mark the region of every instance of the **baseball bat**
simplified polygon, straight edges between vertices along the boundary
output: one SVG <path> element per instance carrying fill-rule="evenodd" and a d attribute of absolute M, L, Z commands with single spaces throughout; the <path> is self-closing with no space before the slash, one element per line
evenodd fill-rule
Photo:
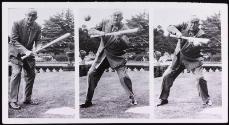
<path fill-rule="evenodd" d="M 68 33 L 67 33 L 63 35 L 52 41 L 38 49 L 33 52 L 35 53 L 39 52 L 39 51 L 44 49 L 58 42 L 67 38 L 72 34 Z M 30 56 L 31 55 L 26 55 L 20 58 L 22 59 L 22 60 Z"/>
<path fill-rule="evenodd" d="M 137 28 L 133 28 L 135 29 L 131 29 L 119 31 L 115 32 L 107 33 L 103 35 L 92 35 L 90 36 L 91 38 L 104 36 L 117 35 L 121 35 L 126 34 L 135 33 L 139 31 L 139 29 Z"/>
<path fill-rule="evenodd" d="M 181 39 L 191 40 L 199 43 L 206 44 L 210 41 L 209 39 L 205 38 L 201 38 L 189 37 L 181 36 Z M 179 38 L 175 35 L 174 35 L 170 34 L 170 37 Z"/>

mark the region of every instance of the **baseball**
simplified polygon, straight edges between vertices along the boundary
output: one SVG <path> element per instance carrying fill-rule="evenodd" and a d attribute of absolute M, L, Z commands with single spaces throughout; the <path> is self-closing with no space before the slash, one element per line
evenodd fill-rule
<path fill-rule="evenodd" d="M 90 15 L 87 16 L 83 19 L 86 21 L 90 21 L 91 17 Z"/>

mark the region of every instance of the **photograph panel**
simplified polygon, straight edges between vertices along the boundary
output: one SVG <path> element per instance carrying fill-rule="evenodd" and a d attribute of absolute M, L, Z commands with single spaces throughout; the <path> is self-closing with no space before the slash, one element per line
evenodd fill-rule
<path fill-rule="evenodd" d="M 74 16 L 72 10 L 68 8 L 33 8 L 25 7 L 23 8 L 8 8 L 8 61 L 9 65 L 8 90 L 8 117 L 11 118 L 75 118 L 75 81 L 74 37 Z"/>
<path fill-rule="evenodd" d="M 84 9 L 80 9 L 79 42 L 79 51 L 80 55 L 79 72 L 80 76 L 79 80 L 80 102 L 80 118 L 149 118 L 149 113 L 138 110 L 149 105 L 149 14 L 147 10 L 143 8 L 142 9 L 120 8 L 92 8 L 90 9 L 86 8 Z"/>
<path fill-rule="evenodd" d="M 222 86 L 226 83 L 222 83 L 222 51 L 221 47 L 222 43 L 221 38 L 221 23 L 222 19 L 221 15 L 222 13 L 221 8 L 202 4 L 198 6 L 195 4 L 190 4 L 190 6 L 185 8 L 185 6 L 169 6 L 166 8 L 158 8 L 153 11 L 154 17 L 154 30 L 153 28 L 154 36 L 154 102 L 156 107 L 154 111 L 154 117 L 158 119 L 182 119 L 186 118 L 191 119 L 222 119 L 223 112 L 222 103 Z"/>

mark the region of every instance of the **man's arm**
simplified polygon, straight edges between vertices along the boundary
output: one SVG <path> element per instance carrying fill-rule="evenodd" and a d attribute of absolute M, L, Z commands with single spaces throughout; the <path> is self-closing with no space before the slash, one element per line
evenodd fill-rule
<path fill-rule="evenodd" d="M 129 46 L 130 42 L 128 37 L 125 35 L 119 35 L 121 36 L 117 36 L 117 40 L 118 39 L 123 42 L 124 42 L 126 46 Z M 124 24 L 121 30 L 128 30 L 130 28 L 128 26 Z"/>
<path fill-rule="evenodd" d="M 103 35 L 106 33 L 102 31 L 103 25 L 104 25 L 104 21 L 103 21 L 95 27 L 88 30 L 88 34 L 91 36 L 92 35 Z"/>
<path fill-rule="evenodd" d="M 29 53 L 27 52 L 31 52 L 23 46 L 19 41 L 19 25 L 16 21 L 13 25 L 11 35 L 11 42 L 15 48 L 16 49 L 18 49 L 19 53 L 24 54 Z"/>
<path fill-rule="evenodd" d="M 177 38 L 179 38 L 183 35 L 182 34 L 175 26 L 171 25 L 170 24 L 167 28 L 167 30 L 169 33 L 177 36 Z"/>
<path fill-rule="evenodd" d="M 41 27 L 39 26 L 38 32 L 37 32 L 35 40 L 35 50 L 39 48 L 37 47 L 40 47 L 41 43 Z"/>

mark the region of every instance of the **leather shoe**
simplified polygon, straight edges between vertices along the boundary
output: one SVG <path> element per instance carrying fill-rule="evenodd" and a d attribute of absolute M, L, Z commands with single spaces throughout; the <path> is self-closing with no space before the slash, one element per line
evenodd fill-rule
<path fill-rule="evenodd" d="M 35 101 L 29 100 L 28 101 L 24 101 L 23 103 L 29 105 L 27 104 L 32 105 L 38 105 L 39 103 Z"/>
<path fill-rule="evenodd" d="M 132 96 L 129 96 L 131 105 L 137 105 L 137 103 L 138 105 L 137 100 L 134 100 L 136 99 Z"/>
<path fill-rule="evenodd" d="M 80 105 L 80 108 L 87 108 L 92 106 L 93 105 L 92 102 L 85 102 L 85 103 Z"/>
<path fill-rule="evenodd" d="M 20 110 L 22 108 L 15 102 L 10 102 L 9 105 L 10 108 L 16 110 Z"/>
<path fill-rule="evenodd" d="M 158 105 L 157 103 L 157 106 L 161 106 L 167 104 L 168 104 L 168 100 L 167 99 L 163 100 L 163 98 Z"/>
<path fill-rule="evenodd" d="M 205 103 L 202 105 L 212 106 L 212 101 L 210 99 Z"/>

